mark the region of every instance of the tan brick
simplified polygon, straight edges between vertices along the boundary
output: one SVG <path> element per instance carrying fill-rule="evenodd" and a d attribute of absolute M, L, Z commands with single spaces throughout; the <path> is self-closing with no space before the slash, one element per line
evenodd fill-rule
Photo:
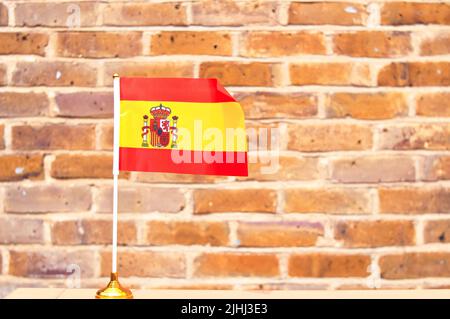
<path fill-rule="evenodd" d="M 112 86 L 113 74 L 116 73 L 123 77 L 193 77 L 193 64 L 190 62 L 127 62 L 123 61 L 121 62 L 111 62 L 105 63 L 104 81 L 106 85 Z"/>
<path fill-rule="evenodd" d="M 158 212 L 171 213 L 176 213 L 182 210 L 185 206 L 185 201 L 184 196 L 181 191 L 173 188 L 134 187 L 128 187 L 124 186 L 119 188 L 119 212 L 124 213 L 128 212 L 133 213 Z M 100 189 L 97 199 L 97 209 L 99 212 L 112 213 L 112 187 L 107 187 Z"/>
<path fill-rule="evenodd" d="M 232 45 L 231 34 L 228 32 L 215 32 L 207 31 L 203 32 L 193 31 L 163 31 L 151 36 L 151 55 L 218 55 L 227 56 L 232 54 Z"/>
<path fill-rule="evenodd" d="M 311 188 L 295 189 L 289 189 L 285 190 L 285 205 L 284 210 L 289 213 L 318 213 L 341 214 L 363 214 L 371 212 L 369 195 L 366 190 L 345 188 L 332 188 L 328 187 L 325 189 L 315 189 Z"/>
<path fill-rule="evenodd" d="M 15 26 L 21 26 L 34 27 L 38 26 L 59 27 L 76 27 L 78 23 L 82 26 L 94 26 L 96 22 L 96 10 L 97 4 L 93 2 L 75 2 L 53 3 L 39 3 L 17 3 L 14 10 L 15 16 Z M 79 12 L 79 22 L 76 16 Z"/>
<path fill-rule="evenodd" d="M 381 213 L 408 214 L 435 213 L 450 213 L 450 189 L 440 188 L 433 189 L 414 187 L 397 187 L 395 188 L 379 188 L 379 209 Z"/>
<path fill-rule="evenodd" d="M 362 255 L 325 254 L 315 253 L 310 254 L 299 254 L 290 256 L 288 263 L 288 272 L 291 277 L 342 277 L 365 277 L 369 275 L 368 268 L 371 262 L 370 256 Z"/>
<path fill-rule="evenodd" d="M 450 85 L 450 62 L 413 62 L 409 63 L 405 62 L 393 62 L 383 67 L 378 74 L 378 86 L 385 86 L 446 86 Z"/>
<path fill-rule="evenodd" d="M 229 178 L 225 176 L 201 175 L 178 174 L 174 173 L 137 173 L 136 177 L 136 181 L 140 182 L 149 183 L 166 183 L 187 184 L 210 183 L 214 183 L 222 181 L 225 181 Z"/>
<path fill-rule="evenodd" d="M 236 100 L 240 103 L 244 111 L 246 119 L 284 118 L 297 118 L 312 117 L 317 115 L 318 103 L 318 99 L 316 95 L 308 93 L 283 93 L 258 92 L 254 93 L 236 93 L 234 96 Z"/>
<path fill-rule="evenodd" d="M 208 0 L 210 1 L 194 2 L 192 5 L 193 24 L 196 25 L 219 26 L 230 26 L 253 25 L 275 25 L 279 23 L 277 16 L 278 14 L 277 3 L 273 1 L 264 2 L 252 0 L 248 1 L 234 1 L 226 0 L 220 1 Z"/>
<path fill-rule="evenodd" d="M 367 183 L 394 182 L 415 181 L 415 171 L 414 162 L 411 158 L 403 156 L 365 156 L 367 157 L 345 158 L 333 160 L 332 159 L 331 164 L 332 169 L 331 174 L 331 179 L 334 181 L 344 183 Z"/>
<path fill-rule="evenodd" d="M 4 125 L 0 125 L 0 149 L 4 149 L 5 148 L 4 133 Z"/>
<path fill-rule="evenodd" d="M 0 4 L 0 26 L 7 26 L 8 24 L 8 9 L 4 4 Z"/>
<path fill-rule="evenodd" d="M 429 3 L 411 2 L 413 3 L 405 2 L 391 2 L 387 3 L 384 3 L 381 8 L 381 24 L 386 25 L 401 25 L 424 24 L 442 24 L 446 25 L 450 24 L 450 4 L 446 3 Z"/>
<path fill-rule="evenodd" d="M 204 253 L 196 258 L 194 261 L 194 276 L 199 277 L 229 277 L 234 276 L 257 277 L 275 277 L 279 275 L 279 265 L 276 255 L 264 254 L 225 253 Z"/>
<path fill-rule="evenodd" d="M 348 117 L 371 120 L 386 119 L 407 115 L 408 109 L 406 98 L 402 93 L 392 92 L 383 92 L 381 93 L 335 93 L 328 95 L 326 102 L 326 111 L 327 117 L 336 118 Z"/>
<path fill-rule="evenodd" d="M 76 117 L 105 118 L 112 118 L 113 114 L 113 92 L 77 92 L 75 93 L 60 93 L 56 95 L 55 100 L 58 108 L 56 112 L 58 116 L 65 117 Z"/>
<path fill-rule="evenodd" d="M 425 243 L 450 243 L 450 220 L 432 220 L 427 222 L 426 223 L 424 229 L 424 239 Z"/>
<path fill-rule="evenodd" d="M 173 221 L 169 222 L 161 221 L 151 221 L 147 223 L 147 230 L 146 243 L 150 245 L 200 245 L 223 246 L 228 246 L 228 236 L 229 232 L 227 223 L 221 222 L 189 221 Z"/>
<path fill-rule="evenodd" d="M 247 57 L 270 57 L 285 56 L 307 54 L 326 54 L 325 37 L 322 33 L 304 32 L 280 32 L 258 31 L 253 31 L 244 33 L 240 47 L 240 55 Z"/>
<path fill-rule="evenodd" d="M 36 219 L 8 218 L 9 219 L 2 218 L 0 221 L 0 244 L 43 244 L 44 240 L 43 235 L 43 221 Z"/>
<path fill-rule="evenodd" d="M 111 244 L 112 240 L 112 220 L 91 220 L 85 219 L 83 220 L 72 220 L 58 221 L 52 224 L 51 233 L 52 243 L 55 245 L 102 245 Z M 133 221 L 121 221 L 118 225 L 118 241 L 119 245 L 132 245 L 137 243 L 137 230 Z"/>
<path fill-rule="evenodd" d="M 450 276 L 450 254 L 443 252 L 427 252 L 423 253 L 406 253 L 399 255 L 392 255 L 382 256 L 379 261 L 379 263 L 381 270 L 381 278 L 386 279 L 406 279 L 432 277 L 446 277 Z"/>
<path fill-rule="evenodd" d="M 99 144 L 100 149 L 105 150 L 112 150 L 113 148 L 113 133 L 114 129 L 112 124 L 106 124 L 104 125 L 100 125 L 100 146 Z"/>
<path fill-rule="evenodd" d="M 373 31 L 359 31 L 355 32 L 339 33 L 333 36 L 333 51 L 339 55 L 346 55 L 354 57 L 371 57 L 375 58 L 388 57 L 396 57 L 408 55 L 412 50 L 410 39 L 410 34 L 407 32 L 401 32 L 397 31 L 393 32 Z"/>
<path fill-rule="evenodd" d="M 0 32 L 0 55 L 23 54 L 32 55 L 36 55 L 45 56 L 45 48 L 47 47 L 49 39 L 48 35 L 41 33 L 13 32 Z"/>
<path fill-rule="evenodd" d="M 49 102 L 46 93 L 7 92 L 0 92 L 0 117 L 22 117 L 43 116 L 48 114 Z"/>
<path fill-rule="evenodd" d="M 48 124 L 50 125 L 38 126 L 19 125 L 12 128 L 12 145 L 13 149 L 26 150 L 40 149 L 45 150 L 63 149 L 72 150 L 80 150 L 93 149 L 95 146 L 95 127 L 91 125 L 86 125 L 68 126 L 61 124 Z"/>
<path fill-rule="evenodd" d="M 423 179 L 427 181 L 448 180 L 450 179 L 450 156 L 431 156 L 433 157 L 428 157 L 423 160 L 423 168 L 422 172 L 423 176 Z"/>
<path fill-rule="evenodd" d="M 41 249 L 38 251 L 19 251 L 13 250 L 9 252 L 10 256 L 9 261 L 9 274 L 14 276 L 29 277 L 54 278 L 59 278 L 66 279 L 73 271 L 72 265 L 77 265 L 81 272 L 81 278 L 93 277 L 95 273 L 94 252 L 92 251 L 84 251 L 82 250 L 72 251 L 49 249 Z"/>
<path fill-rule="evenodd" d="M 163 25 L 187 25 L 186 9 L 186 5 L 179 2 L 157 3 L 119 3 L 109 3 L 103 10 L 103 25 L 124 26 L 144 26 Z"/>
<path fill-rule="evenodd" d="M 7 74 L 7 69 L 6 65 L 0 64 L 0 86 L 6 85 L 7 83 L 6 72 Z"/>
<path fill-rule="evenodd" d="M 43 156 L 39 154 L 18 154 L 16 155 L 4 155 L 0 156 L 0 181 L 13 181 L 27 179 L 42 179 L 44 174 L 43 167 Z"/>
<path fill-rule="evenodd" d="M 142 32 L 89 32 L 57 32 L 56 49 L 56 54 L 65 57 L 103 58 L 120 57 L 130 57 L 137 56 L 142 54 Z"/>
<path fill-rule="evenodd" d="M 87 87 L 96 86 L 97 80 L 97 71 L 95 66 L 84 63 L 77 62 L 49 61 L 41 61 L 37 62 L 18 62 L 12 77 L 12 84 L 19 86 L 76 86 Z"/>
<path fill-rule="evenodd" d="M 237 246 L 244 247 L 293 247 L 314 246 L 316 243 L 319 236 L 323 236 L 324 232 L 323 226 L 319 223 L 288 221 L 284 221 L 282 222 L 241 222 L 238 224 L 237 235 Z"/>
<path fill-rule="evenodd" d="M 276 210 L 276 206 L 277 196 L 275 191 L 267 189 L 228 190 L 205 189 L 194 190 L 194 212 L 199 214 L 206 213 L 233 212 L 251 212 L 274 213 Z"/>
<path fill-rule="evenodd" d="M 141 251 L 135 250 L 137 251 L 119 251 L 118 258 L 118 271 L 122 277 L 131 277 L 129 276 L 144 277 L 181 278 L 185 277 L 186 265 L 185 259 L 182 253 L 172 252 L 163 252 Z M 111 255 L 110 251 L 101 253 L 101 276 L 109 276 L 111 269 Z"/>
<path fill-rule="evenodd" d="M 418 149 L 435 150 L 446 150 L 450 149 L 450 128 L 448 124 L 438 123 L 432 124 L 416 124 L 397 126 L 386 126 L 381 129 L 380 134 L 380 142 L 379 144 L 381 149 L 408 150 Z"/>
<path fill-rule="evenodd" d="M 372 146 L 372 133 L 370 127 L 360 125 L 346 124 L 308 124 L 296 125 L 292 124 L 288 126 L 289 137 L 288 144 L 288 149 L 309 152 L 319 152 L 341 150 L 359 150 L 370 149 Z"/>
<path fill-rule="evenodd" d="M 220 83 L 225 86 L 273 86 L 275 83 L 274 76 L 275 78 L 274 69 L 276 65 L 271 63 L 255 62 L 248 63 L 236 62 L 230 62 L 204 62 L 200 64 L 200 77 L 205 78 L 215 78 L 219 79 Z"/>
<path fill-rule="evenodd" d="M 257 163 L 248 163 L 249 175 L 248 177 L 237 178 L 241 180 L 278 181 L 301 180 L 315 180 L 320 178 L 322 168 L 317 158 L 308 157 L 300 158 L 286 156 L 272 157 L 259 154 Z"/>
<path fill-rule="evenodd" d="M 441 117 L 450 117 L 450 107 L 447 106 L 450 105 L 450 93 L 444 92 L 440 93 L 425 93 L 418 95 L 416 102 L 416 114 L 420 116 Z"/>
<path fill-rule="evenodd" d="M 112 164 L 113 160 L 111 155 L 87 155 L 65 154 L 57 155 L 51 166 L 51 176 L 55 178 L 112 178 Z"/>
<path fill-rule="evenodd" d="M 354 247 L 361 248 L 389 246 L 406 246 L 415 244 L 415 234 L 414 223 L 410 221 L 380 220 L 375 221 L 342 221 L 337 224 L 335 230 L 335 238 L 343 243 L 344 247 Z"/>
<path fill-rule="evenodd" d="M 312 25 L 322 25 L 326 24 L 337 25 L 364 25 L 368 15 L 366 11 L 365 5 L 351 2 L 323 2 L 319 3 L 309 2 L 305 3 L 301 2 L 291 2 L 289 9 L 289 24 Z"/>
<path fill-rule="evenodd" d="M 325 63 L 315 62 L 313 63 L 301 63 L 291 64 L 289 68 L 291 83 L 294 85 L 324 85 L 343 86 L 347 85 L 358 86 L 371 86 L 371 78 L 369 65 L 364 63 L 347 63 L 339 62 Z"/>
<path fill-rule="evenodd" d="M 420 55 L 425 56 L 443 55 L 450 54 L 450 33 L 443 33 L 433 32 L 432 35 L 423 39 L 420 44 Z"/>
<path fill-rule="evenodd" d="M 91 194 L 89 186 L 62 186 L 50 185 L 48 186 L 11 186 L 6 189 L 4 203 L 4 211 L 12 213 L 40 213 L 63 212 L 67 212 L 86 211 L 90 209 L 91 203 Z"/>

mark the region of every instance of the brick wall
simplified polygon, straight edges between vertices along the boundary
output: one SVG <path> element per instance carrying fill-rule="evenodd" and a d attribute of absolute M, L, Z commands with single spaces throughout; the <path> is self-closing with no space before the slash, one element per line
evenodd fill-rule
<path fill-rule="evenodd" d="M 280 128 L 280 170 L 264 175 L 261 163 L 251 164 L 249 178 L 204 177 L 163 174 L 126 173 L 120 181 L 120 264 L 123 281 L 132 287 L 157 288 L 294 289 L 441 288 L 450 286 L 450 153 L 450 4 L 443 1 L 237 1 L 118 1 L 78 2 L 1 1 L 0 5 L 0 294 L 20 286 L 65 286 L 70 263 L 80 266 L 83 287 L 99 287 L 105 284 L 110 270 L 112 123 L 112 74 L 146 76 L 218 77 L 243 104 L 249 128 Z"/>

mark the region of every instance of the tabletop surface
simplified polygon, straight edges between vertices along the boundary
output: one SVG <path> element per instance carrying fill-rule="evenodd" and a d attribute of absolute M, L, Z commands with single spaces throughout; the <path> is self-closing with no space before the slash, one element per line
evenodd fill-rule
<path fill-rule="evenodd" d="M 445 290 L 440 290 L 301 290 L 297 291 L 289 290 L 256 291 L 234 290 L 134 290 L 133 292 L 135 299 L 349 299 L 450 299 L 450 290 Z M 95 297 L 96 289 L 77 289 L 55 288 L 18 288 L 7 296 L 6 299 L 92 299 Z"/>

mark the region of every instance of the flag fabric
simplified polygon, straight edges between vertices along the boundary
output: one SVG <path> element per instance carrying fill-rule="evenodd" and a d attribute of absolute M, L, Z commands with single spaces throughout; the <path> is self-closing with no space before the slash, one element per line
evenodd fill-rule
<path fill-rule="evenodd" d="M 164 172 L 188 174 L 247 176 L 248 172 L 247 161 L 247 141 L 245 132 L 244 115 L 240 105 L 215 79 L 168 78 L 126 78 L 120 78 L 120 120 L 119 143 L 119 170 L 124 171 Z"/>

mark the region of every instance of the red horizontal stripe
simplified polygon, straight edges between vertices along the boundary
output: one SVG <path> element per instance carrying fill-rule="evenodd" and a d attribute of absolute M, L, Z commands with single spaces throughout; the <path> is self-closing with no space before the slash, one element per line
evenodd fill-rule
<path fill-rule="evenodd" d="M 224 163 L 209 163 L 205 162 L 206 155 L 212 152 L 198 151 L 186 151 L 174 150 L 179 154 L 187 155 L 193 161 L 190 163 L 178 163 L 172 159 L 172 149 L 159 149 L 131 148 L 119 147 L 119 170 L 124 171 L 162 172 L 186 174 L 211 175 L 240 176 L 248 176 L 247 156 L 247 152 L 216 152 L 211 155 L 219 155 L 223 160 Z M 236 163 L 238 156 L 244 156 L 245 163 Z M 227 156 L 233 156 L 234 163 L 226 163 Z M 201 159 L 201 163 L 195 163 L 194 159 Z"/>
<path fill-rule="evenodd" d="M 121 100 L 147 101 L 163 101 L 186 102 L 235 102 L 234 98 L 220 85 L 217 79 L 204 79 L 182 78 L 129 78 L 125 77 L 120 79 L 120 96 Z"/>

